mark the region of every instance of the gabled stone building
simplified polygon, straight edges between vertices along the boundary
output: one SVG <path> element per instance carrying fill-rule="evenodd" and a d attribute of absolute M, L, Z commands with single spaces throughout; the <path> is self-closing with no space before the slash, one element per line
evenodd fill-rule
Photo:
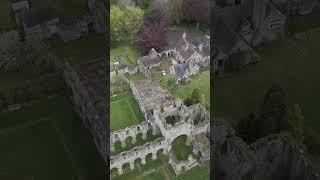
<path fill-rule="evenodd" d="M 245 53 L 245 60 L 243 64 L 248 64 L 257 62 L 259 59 L 253 48 L 259 45 L 259 44 L 269 42 L 280 39 L 284 37 L 286 18 L 286 16 L 279 11 L 272 1 L 268 0 L 244 0 L 238 1 L 232 6 L 228 6 L 216 10 L 215 15 L 215 19 L 213 19 L 213 43 L 214 47 L 213 54 L 214 57 L 213 64 L 215 72 L 223 71 L 225 62 L 226 62 L 232 54 Z"/>
<path fill-rule="evenodd" d="M 173 64 L 170 68 L 170 73 L 176 77 L 176 82 L 178 83 L 185 79 L 189 79 L 190 76 L 198 74 L 201 67 L 209 66 L 210 62 L 210 36 L 201 36 L 191 37 L 187 40 L 187 34 L 184 32 L 181 39 L 173 49 L 168 50 L 172 58 L 172 64 Z"/>

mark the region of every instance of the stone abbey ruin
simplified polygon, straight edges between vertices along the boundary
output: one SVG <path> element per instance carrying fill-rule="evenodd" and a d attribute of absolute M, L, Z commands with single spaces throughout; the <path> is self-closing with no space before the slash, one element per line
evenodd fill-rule
<path fill-rule="evenodd" d="M 161 137 L 151 142 L 149 142 L 141 146 L 137 146 L 127 151 L 125 151 L 110 157 L 110 170 L 116 168 L 119 174 L 123 174 L 123 165 L 129 163 L 130 169 L 134 169 L 135 161 L 140 160 L 142 164 L 145 164 L 147 155 L 152 154 L 152 159 L 156 159 L 158 151 L 161 151 L 170 157 L 169 163 L 172 165 L 176 174 L 180 174 L 183 170 L 187 170 L 198 165 L 202 162 L 210 159 L 210 154 L 208 134 L 209 133 L 210 117 L 209 112 L 202 105 L 198 104 L 188 107 L 184 105 L 182 101 L 173 97 L 168 91 L 163 89 L 157 83 L 153 82 L 149 79 L 144 79 L 137 82 L 130 82 L 130 88 L 139 106 L 145 117 L 145 121 L 130 127 L 112 132 L 110 136 L 110 146 L 111 151 L 114 151 L 114 143 L 120 140 L 122 148 L 126 146 L 125 141 L 126 137 L 132 137 L 132 144 L 136 143 L 136 138 L 137 134 L 142 133 L 142 138 L 146 139 L 148 130 L 152 130 L 152 134 L 161 134 Z M 186 145 L 192 145 L 194 154 L 200 154 L 200 162 L 190 155 L 186 161 L 177 161 L 171 150 L 171 145 L 174 139 L 182 135 L 187 135 Z M 168 117 L 174 117 L 175 122 L 171 123 L 167 121 Z"/>

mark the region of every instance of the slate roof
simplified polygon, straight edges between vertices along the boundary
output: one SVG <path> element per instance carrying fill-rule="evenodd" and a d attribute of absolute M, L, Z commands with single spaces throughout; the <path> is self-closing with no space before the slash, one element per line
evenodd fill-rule
<path fill-rule="evenodd" d="M 183 78 L 183 77 L 188 69 L 189 68 L 188 65 L 189 64 L 183 63 L 179 64 L 174 64 L 173 67 L 176 77 L 180 79 Z"/>
<path fill-rule="evenodd" d="M 118 66 L 117 64 L 117 69 L 120 70 L 127 68 L 129 66 L 126 64 L 119 64 Z"/>
<path fill-rule="evenodd" d="M 241 25 L 249 19 L 252 15 L 252 1 L 246 1 L 246 3 L 239 5 L 224 8 L 217 11 L 215 15 L 213 30 L 213 40 L 218 49 L 222 51 L 223 53 L 228 54 L 230 53 L 235 44 L 239 39 L 240 38 L 238 34 L 239 33 L 241 29 Z"/>
<path fill-rule="evenodd" d="M 52 20 L 59 17 L 55 9 L 51 8 L 40 8 L 31 11 L 27 13 L 26 14 L 24 18 L 24 23 L 25 23 L 27 27 L 32 27 L 39 24 Z"/>
<path fill-rule="evenodd" d="M 160 64 L 160 58 L 156 57 L 158 58 L 151 58 L 153 59 L 148 58 L 144 59 L 141 60 L 142 64 L 146 67 L 158 64 L 159 62 Z"/>

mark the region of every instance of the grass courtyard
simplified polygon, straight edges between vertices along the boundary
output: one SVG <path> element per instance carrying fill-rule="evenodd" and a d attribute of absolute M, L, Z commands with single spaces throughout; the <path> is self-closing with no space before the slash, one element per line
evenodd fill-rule
<path fill-rule="evenodd" d="M 82 122 L 72 110 L 72 105 L 66 97 L 58 96 L 29 103 L 23 105 L 23 109 L 15 112 L 6 112 L 0 113 L 0 140 L 1 144 L 0 153 L 0 179 L 9 180 L 34 179 L 45 179 L 52 180 L 59 179 L 63 180 L 90 179 L 103 179 L 105 168 L 104 162 L 98 153 L 95 146 L 87 130 L 82 126 Z"/>
<path fill-rule="evenodd" d="M 110 131 L 112 132 L 119 129 L 123 129 L 124 128 L 138 123 L 143 121 L 144 120 L 144 116 L 141 111 L 138 105 L 131 92 L 127 92 L 127 93 L 113 97 L 111 97 L 110 112 L 110 120 L 111 118 L 110 125 Z"/>
<path fill-rule="evenodd" d="M 123 64 L 127 64 L 129 67 L 133 67 L 137 66 L 137 61 L 140 56 L 139 50 L 136 47 L 136 46 L 131 43 L 127 42 L 121 42 L 123 43 L 119 43 L 117 47 L 112 49 L 110 49 L 110 71 L 113 71 L 114 69 L 113 64 L 113 60 L 115 60 L 117 56 L 118 57 L 120 58 L 120 62 Z"/>
<path fill-rule="evenodd" d="M 176 157 L 178 161 L 183 160 L 187 160 L 189 155 L 193 155 L 192 151 L 192 147 L 185 144 L 187 136 L 178 136 L 172 143 L 172 150 Z"/>
<path fill-rule="evenodd" d="M 275 84 L 282 86 L 287 94 L 287 98 L 290 104 L 298 103 L 301 107 L 304 115 L 306 124 L 312 127 L 320 133 L 320 122 L 318 119 L 318 106 L 319 101 L 316 97 L 320 90 L 319 82 L 320 78 L 318 74 L 320 67 L 320 63 L 319 59 L 320 53 L 319 48 L 320 30 L 309 31 L 302 39 L 288 38 L 285 40 L 267 45 L 258 49 L 258 52 L 262 58 L 262 62 L 256 65 L 251 67 L 246 71 L 231 73 L 226 74 L 224 78 L 216 79 L 214 91 L 216 95 L 214 98 L 214 111 L 217 117 L 222 117 L 231 121 L 236 121 L 252 112 L 257 112 L 263 100 L 264 95 L 268 88 Z"/>

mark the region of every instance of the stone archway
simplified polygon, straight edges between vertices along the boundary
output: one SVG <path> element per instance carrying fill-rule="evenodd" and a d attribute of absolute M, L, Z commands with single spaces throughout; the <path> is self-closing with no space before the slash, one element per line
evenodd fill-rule
<path fill-rule="evenodd" d="M 118 170 L 119 169 L 115 167 L 110 170 L 111 176 L 115 176 L 119 175 Z"/>
<path fill-rule="evenodd" d="M 122 168 L 124 172 L 131 170 L 130 169 L 130 163 L 129 162 L 125 162 L 127 163 L 122 164 Z"/>
<path fill-rule="evenodd" d="M 137 166 L 141 166 L 142 164 L 142 159 L 140 158 L 138 158 L 134 160 L 134 165 Z"/>
<path fill-rule="evenodd" d="M 152 153 L 151 152 L 149 153 L 145 156 L 146 162 L 148 162 L 152 161 Z"/>
<path fill-rule="evenodd" d="M 157 152 L 157 157 L 162 157 L 164 154 L 164 149 L 159 149 Z"/>

